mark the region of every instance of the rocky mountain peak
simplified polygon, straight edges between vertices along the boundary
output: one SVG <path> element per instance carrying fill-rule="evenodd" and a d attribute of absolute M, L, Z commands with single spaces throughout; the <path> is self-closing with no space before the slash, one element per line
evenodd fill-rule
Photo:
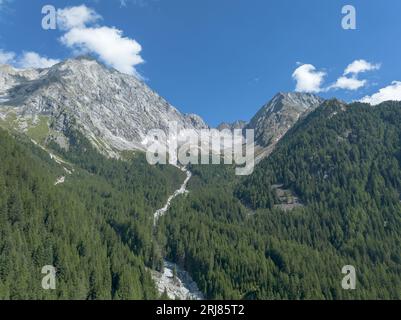
<path fill-rule="evenodd" d="M 255 138 L 258 143 L 263 146 L 268 146 L 277 143 L 294 124 L 302 117 L 312 111 L 321 104 L 325 100 L 315 95 L 309 93 L 287 92 L 280 92 L 270 101 L 261 108 L 259 112 L 255 115 L 247 126 L 248 129 L 255 129 Z"/>
<path fill-rule="evenodd" d="M 150 130 L 155 129 L 167 130 L 170 122 L 175 121 L 179 128 L 200 130 L 208 127 L 199 116 L 183 114 L 152 90 L 142 81 L 134 77 L 107 67 L 93 59 L 86 57 L 80 57 L 76 59 L 69 59 L 55 65 L 48 69 L 17 71 L 17 74 L 0 72 L 0 94 L 3 98 L 0 102 L 0 113 L 15 113 L 18 119 L 26 124 L 21 126 L 25 129 L 39 117 L 46 117 L 49 128 L 50 138 L 57 135 L 57 141 L 61 141 L 66 129 L 73 124 L 79 130 L 102 152 L 110 156 L 117 157 L 121 151 L 130 150 L 144 150 L 142 142 Z"/>

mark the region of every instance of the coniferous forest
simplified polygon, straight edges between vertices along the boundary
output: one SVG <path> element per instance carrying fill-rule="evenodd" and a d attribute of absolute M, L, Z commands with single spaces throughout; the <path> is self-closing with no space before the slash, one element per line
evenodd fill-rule
<path fill-rule="evenodd" d="M 375 107 L 357 103 L 346 107 L 334 99 L 327 102 L 293 128 L 281 142 L 272 156 L 257 166 L 253 175 L 238 181 L 227 167 L 192 167 L 195 177 L 191 185 L 191 192 L 184 202 L 175 204 L 169 215 L 164 218 L 159 234 L 169 257 L 189 269 L 208 298 L 220 299 L 401 299 L 401 103 L 388 103 Z M 283 210 L 274 187 L 280 184 L 294 196 L 299 197 L 302 205 L 290 210 Z M 354 266 L 357 274 L 357 290 L 347 291 L 341 288 L 342 268 L 345 264 Z"/>
<path fill-rule="evenodd" d="M 141 153 L 131 154 L 120 160 L 107 159 L 98 153 L 83 136 L 76 132 L 69 132 L 71 149 L 65 152 L 53 144 L 48 147 L 66 162 L 62 165 L 55 163 L 48 154 L 25 137 L 10 131 L 0 130 L 0 299 L 155 299 L 159 297 L 150 275 L 150 269 L 160 269 L 163 256 L 175 262 L 189 272 L 207 298 L 214 299 L 401 299 L 401 103 L 386 103 L 376 107 L 358 103 L 345 106 L 334 99 L 325 103 L 296 125 L 279 143 L 272 155 L 260 163 L 250 177 L 236 177 L 231 166 L 189 166 L 193 176 L 189 184 L 189 194 L 174 202 L 167 214 L 160 219 L 157 230 L 153 230 L 153 212 L 164 205 L 167 198 L 184 180 L 185 174 L 170 166 L 149 166 Z M 53 265 L 57 268 L 58 284 L 56 291 L 43 291 L 40 285 L 43 265 Z M 346 291 L 341 288 L 342 268 L 345 264 L 355 266 L 357 278 L 357 290 Z M 58 177 L 65 175 L 66 166 L 72 172 L 63 184 L 55 185 Z"/>
<path fill-rule="evenodd" d="M 108 160 L 95 152 L 83 137 L 70 151 L 68 160 L 77 161 L 69 167 L 74 171 L 62 185 L 54 186 L 58 176 L 65 175 L 62 167 L 49 158 L 48 154 L 23 137 L 13 136 L 0 130 L 0 298 L 5 299 L 150 299 L 158 297 L 147 268 L 160 263 L 161 258 L 153 246 L 151 230 L 153 221 L 151 214 L 179 184 L 180 172 L 168 167 L 150 167 L 142 155 L 128 161 Z M 41 270 L 44 265 L 54 265 L 57 270 L 57 291 L 44 291 L 41 285 L 42 274 Z M 75 164 L 85 163 L 82 170 Z M 71 138 L 78 140 L 80 136 L 76 135 Z"/>

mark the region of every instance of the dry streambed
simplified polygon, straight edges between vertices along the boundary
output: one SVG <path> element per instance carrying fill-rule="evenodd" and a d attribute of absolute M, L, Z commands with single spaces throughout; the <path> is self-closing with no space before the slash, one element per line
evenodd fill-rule
<path fill-rule="evenodd" d="M 163 272 L 152 271 L 152 277 L 160 294 L 166 293 L 170 299 L 189 300 L 203 300 L 204 298 L 197 285 L 188 273 L 177 265 L 171 262 L 164 260 L 164 268 Z M 154 213 L 154 225 L 156 225 L 160 217 L 167 213 L 173 200 L 179 196 L 187 193 L 187 185 L 192 176 L 191 172 L 185 168 L 180 169 L 185 172 L 187 176 L 181 187 L 172 194 L 168 199 L 165 206 Z"/>

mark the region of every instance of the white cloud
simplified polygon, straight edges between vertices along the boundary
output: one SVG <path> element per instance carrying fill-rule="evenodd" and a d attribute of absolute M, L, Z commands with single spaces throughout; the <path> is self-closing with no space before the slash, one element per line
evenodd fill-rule
<path fill-rule="evenodd" d="M 58 20 L 58 25 L 64 33 L 60 39 L 62 44 L 76 52 L 96 55 L 100 60 L 121 72 L 133 75 L 141 79 L 141 77 L 136 70 L 136 66 L 145 62 L 140 54 L 142 50 L 141 45 L 135 40 L 127 37 L 123 35 L 123 31 L 114 27 L 100 26 L 96 24 L 103 18 L 96 11 L 83 5 L 73 7 L 68 7 L 57 10 Z M 0 63 L 4 63 L 11 64 L 19 68 L 47 68 L 59 62 L 59 60 L 43 57 L 34 52 L 26 52 L 19 56 L 5 51 L 0 51 Z M 5 2 L 0 0 L 0 4 Z"/>
<path fill-rule="evenodd" d="M 345 70 L 344 75 L 354 74 L 355 75 L 361 73 L 380 69 L 381 65 L 379 64 L 375 64 L 365 61 L 367 60 L 359 59 L 361 60 L 356 60 L 349 65 L 348 66 Z"/>
<path fill-rule="evenodd" d="M 31 52 L 24 52 L 20 56 L 13 52 L 8 52 L 0 49 L 0 64 L 6 64 L 11 65 L 17 68 L 23 69 L 36 68 L 49 68 L 60 61 L 55 59 L 50 59 L 46 57 L 40 56 L 38 53 L 30 51 Z"/>
<path fill-rule="evenodd" d="M 69 7 L 62 9 L 57 10 L 57 20 L 59 28 L 63 30 L 69 30 L 75 28 L 84 28 L 87 24 L 91 24 L 95 23 L 103 17 L 97 14 L 94 10 L 89 8 L 84 5 L 73 7 Z"/>
<path fill-rule="evenodd" d="M 326 76 L 326 73 L 322 71 L 317 71 L 313 65 L 309 64 L 305 64 L 300 66 L 296 69 L 292 75 L 293 78 L 296 82 L 296 92 L 302 92 L 317 93 L 322 91 L 321 85 L 324 81 L 324 77 Z"/>
<path fill-rule="evenodd" d="M 336 82 L 327 88 L 326 91 L 333 89 L 353 90 L 354 91 L 359 89 L 367 85 L 368 81 L 366 80 L 362 80 L 358 79 L 358 75 L 361 73 L 380 69 L 381 64 L 375 64 L 365 61 L 367 60 L 359 59 L 361 60 L 356 60 L 349 64 L 345 70 L 343 76 L 339 77 Z"/>
<path fill-rule="evenodd" d="M 59 60 L 54 59 L 50 59 L 46 57 L 40 56 L 38 53 L 34 52 L 24 52 L 18 59 L 17 64 L 16 62 L 17 67 L 24 69 L 35 68 L 48 68 L 60 62 Z"/>
<path fill-rule="evenodd" d="M 312 64 L 306 64 L 300 65 L 293 73 L 292 77 L 297 82 L 296 87 L 296 91 L 303 92 L 319 93 L 320 92 L 327 92 L 331 90 L 350 90 L 354 91 L 366 86 L 369 82 L 367 80 L 358 78 L 359 73 L 380 69 L 381 64 L 374 64 L 362 59 L 356 60 L 349 64 L 342 75 L 333 84 L 323 87 L 324 80 L 327 74 L 322 71 L 318 71 Z"/>
<path fill-rule="evenodd" d="M 136 40 L 123 36 L 123 31 L 114 27 L 96 26 L 91 25 L 102 19 L 94 10 L 88 8 L 84 5 L 77 7 L 70 7 L 65 9 L 59 10 L 59 17 L 63 16 L 63 27 L 66 32 L 60 39 L 61 43 L 77 52 L 84 53 L 91 53 L 96 55 L 105 63 L 113 67 L 121 72 L 133 75 L 140 77 L 135 68 L 135 66 L 144 62 L 140 54 L 142 50 L 141 45 Z"/>
<path fill-rule="evenodd" d="M 15 57 L 15 53 L 13 52 L 8 52 L 1 49 L 0 50 L 0 64 L 12 64 L 14 61 Z M 0 1 L 0 6 L 1 4 L 1 0 Z"/>
<path fill-rule="evenodd" d="M 369 103 L 372 105 L 377 105 L 385 101 L 401 101 L 401 81 L 393 81 L 392 84 L 386 87 L 381 89 L 376 93 L 370 96 L 363 97 L 360 101 L 362 102 Z"/>
<path fill-rule="evenodd" d="M 334 89 L 353 90 L 357 90 L 363 87 L 367 84 L 367 80 L 360 80 L 354 77 L 349 78 L 344 76 L 338 78 L 336 82 L 334 84 L 327 88 L 327 90 Z"/>
<path fill-rule="evenodd" d="M 135 40 L 123 37 L 123 32 L 115 28 L 103 27 L 97 28 L 74 28 L 64 35 L 61 39 L 62 43 L 71 48 L 81 50 L 79 51 L 95 53 L 105 62 L 121 72 L 129 74 L 137 75 L 135 68 L 135 66 L 144 62 L 144 61 L 140 55 L 142 49 L 141 45 L 137 42 Z"/>

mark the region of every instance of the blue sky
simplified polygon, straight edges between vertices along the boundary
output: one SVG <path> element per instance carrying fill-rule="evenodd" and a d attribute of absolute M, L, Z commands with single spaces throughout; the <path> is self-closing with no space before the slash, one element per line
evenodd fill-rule
<path fill-rule="evenodd" d="M 336 97 L 349 101 L 360 99 L 367 96 L 366 101 L 380 101 L 383 97 L 397 99 L 401 93 L 401 71 L 401 0 L 324 0 L 125 0 L 125 6 L 118 0 L 66 1 L 56 0 L 0 0 L 0 54 L 18 67 L 25 66 L 33 61 L 50 64 L 86 50 L 125 72 L 138 74 L 156 91 L 183 112 L 200 114 L 210 125 L 216 125 L 222 121 L 249 120 L 263 104 L 279 91 L 313 91 L 324 97 Z M 55 30 L 42 30 L 42 7 L 48 3 L 59 9 L 85 4 L 96 17 L 82 28 L 100 28 L 110 36 L 100 43 L 86 39 L 95 33 L 86 33 L 66 27 Z M 341 26 L 343 5 L 351 4 L 356 8 L 357 30 L 344 30 Z M 125 46 L 128 52 L 119 51 L 116 58 L 99 46 L 106 45 L 109 38 L 115 46 Z M 38 56 L 27 56 L 26 52 L 37 53 Z M 82 36 L 88 41 L 82 46 Z M 46 59 L 38 60 L 39 56 Z"/>

